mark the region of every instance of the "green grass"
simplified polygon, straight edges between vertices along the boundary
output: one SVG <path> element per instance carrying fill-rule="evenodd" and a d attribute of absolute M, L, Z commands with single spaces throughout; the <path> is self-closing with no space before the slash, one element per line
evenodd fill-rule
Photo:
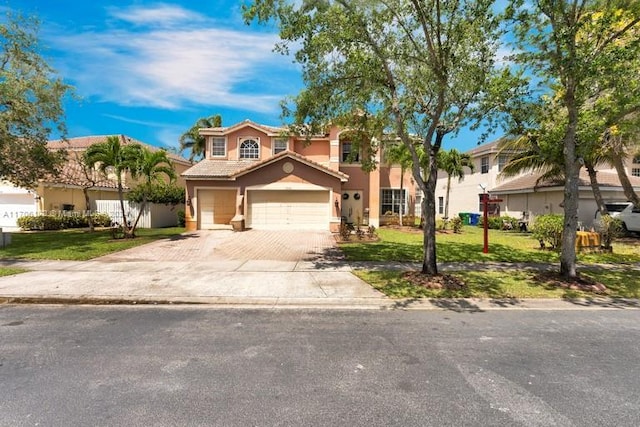
<path fill-rule="evenodd" d="M 490 298 L 572 298 L 593 295 L 572 290 L 554 288 L 534 280 L 534 272 L 511 269 L 505 270 L 486 269 L 481 271 L 458 271 L 450 274 L 459 278 L 467 285 L 466 289 L 456 291 L 427 289 L 403 279 L 401 271 L 355 271 L 357 275 L 377 289 L 393 298 L 462 298 L 467 297 Z M 438 233 L 436 237 L 438 262 L 479 262 L 486 261 L 503 262 L 546 263 L 559 264 L 559 253 L 540 249 L 537 241 L 530 234 L 489 229 L 489 254 L 483 254 L 483 230 L 478 227 L 465 226 L 461 234 L 450 234 Z M 347 243 L 340 246 L 350 261 L 393 261 L 422 262 L 423 253 L 422 232 L 409 232 L 396 229 L 381 228 L 377 231 L 381 241 L 370 243 Z M 626 271 L 622 268 L 612 269 L 597 269 L 592 267 L 584 269 L 581 273 L 602 283 L 608 288 L 612 297 L 640 298 L 640 282 L 637 271 Z M 640 241 L 613 242 L 613 253 L 578 253 L 578 261 L 587 266 L 599 263 L 621 265 L 640 262 Z"/>
<path fill-rule="evenodd" d="M 137 237 L 133 239 L 122 239 L 112 240 L 110 230 L 98 230 L 92 233 L 85 230 L 72 230 L 19 233 L 12 233 L 12 243 L 0 251 L 0 259 L 42 259 L 65 260 L 86 260 L 141 245 L 160 239 L 167 239 L 184 232 L 183 228 L 175 227 L 171 228 L 149 229 L 140 229 L 136 230 Z"/>
<path fill-rule="evenodd" d="M 467 298 L 471 297 L 499 299 L 512 298 L 573 298 L 593 296 L 592 294 L 566 289 L 552 288 L 533 279 L 534 272 L 511 270 L 507 273 L 501 271 L 462 271 L 449 273 L 459 278 L 468 285 L 466 289 L 454 291 L 448 290 L 433 290 L 417 286 L 402 278 L 403 273 L 398 271 L 355 271 L 356 275 L 386 295 L 393 298 Z M 583 274 L 599 281 L 606 285 L 610 292 L 608 296 L 612 297 L 635 298 L 640 298 L 640 284 L 638 280 L 636 271 L 585 271 Z"/>
<path fill-rule="evenodd" d="M 19 274 L 27 271 L 27 270 L 19 268 L 9 267 L 0 267 L 0 277 L 5 276 L 13 275 L 15 274 Z"/>
<path fill-rule="evenodd" d="M 438 262 L 480 262 L 484 261 L 507 262 L 530 262 L 553 263 L 559 262 L 559 254 L 554 251 L 540 249 L 538 241 L 529 234 L 509 231 L 489 230 L 489 254 L 483 254 L 483 229 L 473 226 L 465 226 L 460 234 L 450 234 L 438 233 L 436 239 Z M 423 257 L 423 236 L 421 232 L 407 232 L 395 229 L 380 228 L 377 231 L 381 241 L 370 243 L 360 243 L 356 242 L 341 244 L 341 248 L 349 261 L 396 261 L 421 262 Z M 611 263 L 615 264 L 640 262 L 640 239 L 637 245 L 614 243 L 614 252 L 609 254 L 601 253 L 579 254 L 578 261 L 585 263 Z"/>

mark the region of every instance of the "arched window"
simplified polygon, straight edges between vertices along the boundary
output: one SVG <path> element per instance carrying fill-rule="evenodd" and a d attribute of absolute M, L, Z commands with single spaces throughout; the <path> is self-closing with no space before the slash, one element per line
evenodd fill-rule
<path fill-rule="evenodd" d="M 259 143 L 255 140 L 251 139 L 247 139 L 242 141 L 240 147 L 240 159 L 259 159 Z"/>

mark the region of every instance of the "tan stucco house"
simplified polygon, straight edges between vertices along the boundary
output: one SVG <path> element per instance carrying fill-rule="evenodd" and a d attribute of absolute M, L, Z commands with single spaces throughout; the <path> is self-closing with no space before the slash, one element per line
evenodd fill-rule
<path fill-rule="evenodd" d="M 540 173 L 527 172 L 515 177 L 505 178 L 499 174 L 510 159 L 508 155 L 499 153 L 498 146 L 499 140 L 473 148 L 465 153 L 470 155 L 475 167 L 473 174 L 466 168 L 463 181 L 452 179 L 449 206 L 449 216 L 455 216 L 462 212 L 479 213 L 483 211 L 482 198 L 485 191 L 492 197 L 501 199 L 498 210 L 500 214 L 520 218 L 524 215 L 529 218 L 544 214 L 563 214 L 562 206 L 564 181 L 539 181 Z M 597 208 L 586 171 L 582 169 L 580 173 L 578 220 L 586 227 L 591 227 Z M 599 165 L 597 175 L 602 195 L 606 202 L 626 200 L 617 173 L 608 165 Z M 629 156 L 625 164 L 630 180 L 636 191 L 640 193 L 640 156 Z M 440 170 L 436 190 L 437 215 L 443 215 L 446 192 L 447 174 Z"/>
<path fill-rule="evenodd" d="M 344 131 L 332 126 L 324 135 L 316 135 L 309 139 L 287 136 L 287 128 L 266 126 L 247 120 L 232 126 L 200 129 L 201 134 L 207 139 L 204 159 L 181 174 L 186 182 L 186 224 L 188 230 L 220 228 L 229 227 L 263 229 L 298 229 L 338 231 L 341 222 L 379 226 L 381 215 L 387 212 L 398 212 L 402 203 L 402 212 L 411 212 L 415 209 L 416 195 L 409 172 L 404 175 L 404 184 L 400 186 L 400 167 L 380 164 L 380 153 L 376 153 L 377 168 L 370 172 L 363 171 L 358 152 L 353 154 L 354 146 Z"/>

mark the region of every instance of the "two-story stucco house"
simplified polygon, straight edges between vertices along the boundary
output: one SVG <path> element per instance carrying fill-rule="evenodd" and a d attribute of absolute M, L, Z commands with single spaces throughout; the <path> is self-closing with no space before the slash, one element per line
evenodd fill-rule
<path fill-rule="evenodd" d="M 226 227 L 264 229 L 300 229 L 338 231 L 341 222 L 379 226 L 381 213 L 399 211 L 402 203 L 402 212 L 414 212 L 416 197 L 409 172 L 404 175 L 404 184 L 400 185 L 400 167 L 380 164 L 380 153 L 376 153 L 377 168 L 370 172 L 363 171 L 360 162 L 360 154 L 355 152 L 355 145 L 347 138 L 348 133 L 333 126 L 324 134 L 305 139 L 287 135 L 286 128 L 261 125 L 247 120 L 228 127 L 205 128 L 200 131 L 207 141 L 204 158 L 181 175 L 186 180 L 186 224 L 188 230 L 222 228 Z"/>

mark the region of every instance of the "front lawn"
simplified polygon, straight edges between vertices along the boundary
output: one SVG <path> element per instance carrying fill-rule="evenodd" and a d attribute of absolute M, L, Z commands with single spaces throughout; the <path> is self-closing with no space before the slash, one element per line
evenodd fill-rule
<path fill-rule="evenodd" d="M 403 272 L 393 271 L 355 271 L 358 276 L 388 296 L 396 298 L 462 298 L 467 297 L 490 298 L 570 298 L 591 295 L 579 290 L 557 287 L 537 277 L 536 272 L 511 268 L 501 270 L 480 267 L 471 271 L 457 271 L 449 274 L 467 285 L 461 289 L 430 289 L 405 278 Z M 477 262 L 481 265 L 483 261 L 514 263 L 547 263 L 559 265 L 559 252 L 540 249 L 538 242 L 530 234 L 507 231 L 489 230 L 489 254 L 483 254 L 483 231 L 480 227 L 466 226 L 461 234 L 438 233 L 436 237 L 438 262 Z M 638 272 L 633 270 L 597 268 L 592 264 L 610 264 L 621 265 L 640 262 L 640 240 L 624 239 L 613 243 L 613 253 L 596 252 L 578 254 L 578 262 L 587 266 L 579 275 L 585 279 L 604 284 L 609 291 L 604 295 L 613 297 L 640 298 L 640 282 L 637 278 Z M 422 262 L 422 230 L 382 228 L 377 231 L 381 241 L 370 243 L 359 243 L 355 241 L 340 245 L 349 261 L 389 261 Z"/>
<path fill-rule="evenodd" d="M 538 241 L 533 238 L 531 234 L 509 231 L 489 230 L 489 254 L 483 254 L 483 229 L 475 226 L 465 226 L 461 234 L 447 233 L 437 233 L 436 237 L 438 262 L 481 262 L 485 261 L 504 262 L 553 263 L 559 262 L 559 254 L 554 251 L 540 249 Z M 423 241 L 422 230 L 416 229 L 408 231 L 389 228 L 381 228 L 376 231 L 381 239 L 377 242 L 369 243 L 358 243 L 355 239 L 350 243 L 346 243 L 339 245 L 349 261 L 391 261 L 422 262 L 423 254 Z M 640 239 L 636 244 L 613 242 L 614 253 L 582 253 L 578 255 L 578 261 L 584 263 L 605 263 L 616 264 L 640 262 Z"/>
<path fill-rule="evenodd" d="M 133 239 L 119 239 L 113 240 L 110 230 L 97 230 L 91 233 L 86 230 L 71 230 L 12 233 L 12 240 L 10 245 L 0 251 L 0 259 L 41 259 L 64 260 L 86 260 L 137 246 L 161 239 L 167 239 L 184 232 L 184 228 L 172 227 L 173 228 L 141 229 L 136 230 L 137 237 Z"/>

